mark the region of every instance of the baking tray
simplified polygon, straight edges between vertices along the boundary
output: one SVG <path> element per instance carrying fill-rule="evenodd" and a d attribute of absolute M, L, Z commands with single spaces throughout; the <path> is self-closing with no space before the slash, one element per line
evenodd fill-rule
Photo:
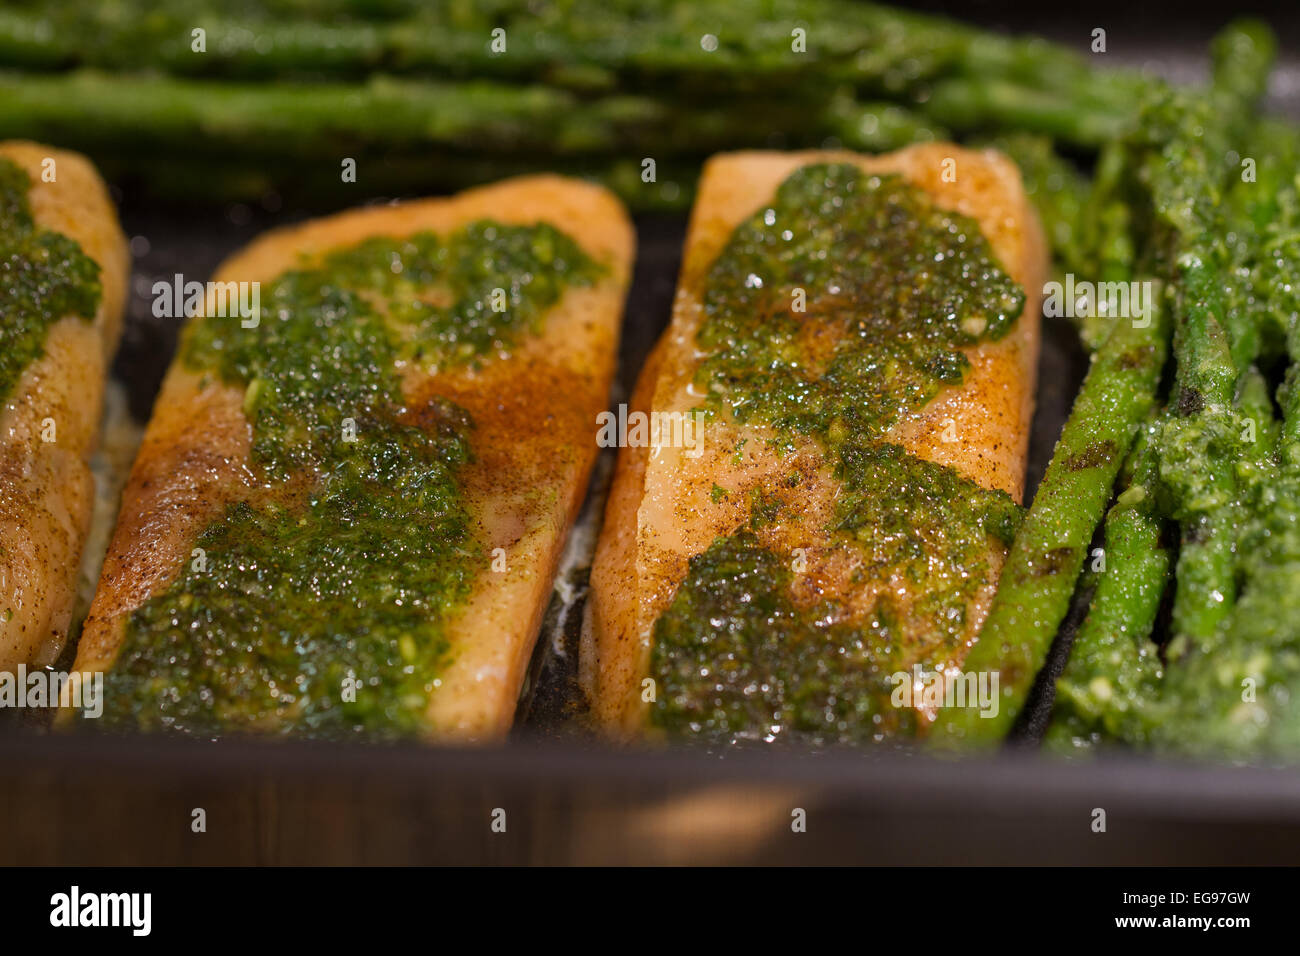
<path fill-rule="evenodd" d="M 1050 680 L 1042 679 L 1009 747 L 997 756 L 945 760 L 897 751 L 841 750 L 812 754 L 789 750 L 614 749 L 584 732 L 576 683 L 576 625 L 583 592 L 583 553 L 598 526 L 613 453 L 599 462 L 575 538 L 568 601 L 554 599 L 530 669 L 513 736 L 505 745 L 483 749 L 235 740 L 210 743 L 165 738 L 50 735 L 28 725 L 0 727 L 0 864 L 741 863 L 1280 864 L 1300 862 L 1300 770 L 1188 765 L 1129 756 L 1066 763 L 1033 753 L 1032 743 L 1050 709 Z M 132 413 L 144 421 L 176 343 L 177 323 L 152 317 L 149 290 L 156 279 L 206 278 L 224 257 L 265 229 L 352 204 L 347 192 L 315 209 L 164 204 L 118 190 L 121 215 L 135 258 L 127 327 L 113 373 L 128 389 Z M 1083 20 L 1003 3 L 975 3 L 946 11 L 984 25 L 1044 34 L 1083 49 L 1094 25 L 1107 26 L 1114 62 L 1149 64 L 1182 83 L 1204 76 L 1206 43 L 1220 21 L 1171 20 L 1159 9 L 1096 8 Z M 685 229 L 685 216 L 638 217 L 638 252 L 612 402 L 622 401 L 650 347 L 668 320 Z M 1067 324 L 1046 320 L 1030 453 L 1029 492 L 1043 472 L 1088 362 Z M 1300 117 L 1300 18 L 1294 9 L 1261 9 L 1280 32 L 1282 57 L 1271 94 L 1271 108 Z M 1045 675 L 1061 664 L 1075 621 L 1066 620 Z M 189 825 L 195 808 L 205 810 L 209 831 L 197 835 Z M 1090 826 L 1097 808 L 1107 812 L 1104 834 Z M 806 812 L 806 832 L 791 830 L 792 813 Z M 506 832 L 491 827 L 504 810 Z"/>

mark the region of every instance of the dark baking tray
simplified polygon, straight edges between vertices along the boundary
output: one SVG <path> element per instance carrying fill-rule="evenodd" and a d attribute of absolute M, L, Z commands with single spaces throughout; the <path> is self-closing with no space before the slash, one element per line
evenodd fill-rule
<path fill-rule="evenodd" d="M 253 863 L 676 863 L 1295 863 L 1300 861 L 1300 771 L 1188 765 L 1131 756 L 1068 764 L 1032 753 L 1031 743 L 1050 706 L 1050 681 L 1043 681 L 1014 744 L 995 757 L 943 760 L 897 752 L 832 751 L 826 753 L 613 749 L 582 733 L 574 674 L 574 615 L 553 607 L 534 660 L 515 731 L 507 745 L 483 749 L 227 740 L 216 744 L 159 738 L 49 735 L 27 727 L 0 731 L 0 864 Z M 129 193 L 118 195 L 126 234 L 139 238 L 126 335 L 113 372 L 128 387 L 133 414 L 144 421 L 175 345 L 177 326 L 151 316 L 148 290 L 159 277 L 206 278 L 223 257 L 262 231 L 321 210 L 163 205 Z M 1115 61 L 1151 63 L 1181 82 L 1203 75 L 1206 42 L 1219 23 L 1103 6 L 1082 20 L 1008 4 L 978 3 L 949 11 L 986 25 L 1045 34 L 1083 48 L 1093 26 L 1107 26 Z M 638 260 L 628 304 L 615 401 L 621 400 L 670 313 L 686 217 L 638 218 Z M 1087 362 L 1068 326 L 1048 320 L 1040 360 L 1038 402 L 1030 450 L 1030 491 L 1045 467 Z M 1299 19 L 1293 9 L 1262 10 L 1282 34 L 1283 61 L 1272 96 L 1274 108 L 1300 117 L 1300 65 L 1295 57 Z M 598 520 L 600 487 L 609 459 L 597 471 L 586 520 Z M 190 825 L 196 807 L 207 812 L 208 833 L 194 834 Z M 794 833 L 789 825 L 796 807 L 807 812 L 807 832 Z M 1059 665 L 1073 628 L 1068 620 L 1053 651 Z M 1090 826 L 1097 808 L 1107 811 L 1106 833 Z M 506 833 L 490 827 L 496 810 L 506 811 Z"/>

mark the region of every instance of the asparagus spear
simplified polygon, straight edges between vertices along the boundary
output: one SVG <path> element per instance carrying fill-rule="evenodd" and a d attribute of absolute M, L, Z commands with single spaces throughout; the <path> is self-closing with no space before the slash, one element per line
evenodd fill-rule
<path fill-rule="evenodd" d="M 977 129 L 1020 129 L 1041 133 L 1066 142 L 1086 146 L 1098 146 L 1124 132 L 1133 119 L 1132 102 L 1094 104 L 1085 99 L 1070 99 L 1053 90 L 1043 90 L 985 77 L 959 77 L 937 83 L 924 105 L 925 113 L 935 121 L 961 131 Z"/>
<path fill-rule="evenodd" d="M 645 83 L 688 77 L 713 82 L 711 90 L 785 87 L 801 73 L 835 81 L 854 74 L 882 80 L 911 58 L 911 70 L 924 75 L 923 60 L 944 64 L 960 53 L 966 33 L 936 25 L 912 30 L 857 4 L 760 0 L 697 3 L 688 7 L 609 0 L 547 3 L 511 2 L 417 6 L 390 17 L 349 17 L 346 4 L 327 13 L 282 11 L 267 3 L 223 4 L 174 0 L 162 7 L 139 0 L 103 5 L 73 0 L 51 0 L 37 9 L 6 9 L 0 20 L 0 50 L 39 51 L 40 61 L 65 66 L 88 65 L 111 69 L 156 69 L 174 73 L 255 79 L 297 77 L 352 79 L 376 70 L 442 78 L 466 76 L 575 85 L 583 89 L 625 88 L 629 81 Z M 796 56 L 790 31 L 797 22 L 812 34 L 806 50 Z M 198 26 L 206 31 L 207 51 L 195 56 L 190 32 Z M 720 41 L 706 51 L 700 42 L 707 33 Z M 745 23 L 745 30 L 728 31 L 732 23 Z M 503 30 L 493 48 L 493 30 Z"/>
<path fill-rule="evenodd" d="M 816 139 L 841 128 L 844 106 L 836 100 L 819 114 L 802 103 L 773 101 L 729 103 L 685 112 L 649 97 L 623 95 L 582 102 L 566 91 L 537 86 L 516 87 L 487 83 L 442 84 L 411 82 L 376 75 L 362 84 L 234 84 L 140 75 L 114 75 L 83 71 L 60 75 L 0 74 L 0 126 L 13 135 L 48 136 L 83 143 L 108 144 L 134 138 L 143 146 L 194 149 L 208 143 L 223 150 L 308 157 L 370 142 L 400 149 L 432 145 L 484 151 L 537 151 L 552 155 L 643 150 L 647 156 L 689 149 L 693 152 L 762 141 L 775 126 L 793 138 Z M 887 132 L 910 127 L 897 111 L 879 125 Z"/>
<path fill-rule="evenodd" d="M 988 617 L 963 667 L 968 672 L 997 671 L 1002 696 L 997 714 L 986 719 L 975 709 L 945 710 L 932 728 L 931 740 L 938 746 L 996 742 L 1006 735 L 1023 706 L 1024 699 L 1068 606 L 1086 551 L 1139 423 L 1151 412 L 1167 346 L 1167 310 L 1160 307 L 1148 322 L 1118 321 L 1093 360 L 1036 496 L 1010 549 Z"/>
<path fill-rule="evenodd" d="M 1134 742 L 1147 739 L 1160 720 L 1158 694 L 1162 668 L 1157 645 L 1150 639 L 1170 566 L 1169 553 L 1160 543 L 1160 517 L 1155 505 L 1157 474 L 1151 444 L 1154 432 L 1154 421 L 1143 427 L 1130 455 L 1130 481 L 1107 515 L 1105 526 L 1106 569 L 1100 574 L 1090 608 L 1072 643 L 1069 661 L 1057 683 L 1053 719 L 1047 738 L 1049 745 L 1062 749 L 1091 744 L 1099 735 Z"/>
<path fill-rule="evenodd" d="M 1263 121 L 1257 131 L 1257 140 L 1250 152 L 1256 161 L 1257 182 L 1238 186 L 1237 192 L 1244 200 L 1236 231 L 1245 236 L 1260 236 L 1258 255 L 1247 263 L 1249 292 L 1257 307 L 1253 312 L 1265 353 L 1280 349 L 1290 361 L 1279 397 L 1283 415 L 1283 433 L 1280 442 L 1284 463 L 1300 464 L 1300 342 L 1300 286 L 1296 284 L 1295 264 L 1300 261 L 1300 129 L 1277 121 Z"/>
<path fill-rule="evenodd" d="M 58 75 L 0 74 L 0 126 L 11 135 L 42 136 L 85 144 L 110 146 L 131 138 L 147 148 L 168 147 L 190 151 L 207 143 L 224 150 L 275 156 L 318 156 L 365 143 L 405 149 L 430 145 L 482 151 L 538 152 L 550 155 L 638 151 L 649 157 L 765 144 L 777 129 L 789 144 L 817 145 L 830 136 L 853 148 L 887 148 L 937 136 L 937 131 L 899 106 L 856 102 L 844 96 L 829 95 L 816 110 L 798 101 L 742 99 L 688 110 L 648 96 L 615 96 L 582 101 L 565 91 L 540 86 L 518 87 L 487 83 L 423 83 L 376 76 L 361 84 L 238 84 L 80 71 Z"/>

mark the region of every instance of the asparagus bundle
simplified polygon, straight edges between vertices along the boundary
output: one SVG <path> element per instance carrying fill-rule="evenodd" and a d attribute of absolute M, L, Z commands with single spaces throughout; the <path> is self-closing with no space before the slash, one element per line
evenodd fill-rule
<path fill-rule="evenodd" d="M 1078 225 L 1103 276 L 1119 277 L 1137 249 L 1137 269 L 1161 278 L 1172 323 L 1153 322 L 1155 355 L 1171 346 L 1176 365 L 1163 410 L 1148 414 L 1134 441 L 1107 450 L 1127 457 L 1119 494 L 1105 522 L 1106 563 L 1059 683 L 1049 742 L 1067 750 L 1110 739 L 1160 749 L 1251 756 L 1295 753 L 1300 743 L 1300 634 L 1293 613 L 1300 573 L 1297 450 L 1287 434 L 1300 435 L 1300 399 L 1293 398 L 1300 351 L 1300 304 L 1295 277 L 1300 202 L 1296 197 L 1297 130 L 1255 115 L 1273 53 L 1271 36 L 1256 24 L 1236 24 L 1217 38 L 1212 86 L 1202 97 L 1167 89 L 1153 91 L 1132 134 L 1104 151 L 1088 205 L 1094 220 Z M 1012 555 L 988 621 L 966 666 L 999 668 L 1009 694 L 997 719 L 985 722 L 962 714 L 938 727 L 940 742 L 1000 739 L 1018 714 L 1076 581 L 1079 558 L 1103 509 L 1113 472 L 1094 468 L 1092 477 L 1107 484 L 1107 494 L 1085 497 L 1068 463 L 1077 452 L 1076 434 L 1089 422 L 1139 423 L 1122 392 L 1108 388 L 1109 407 L 1092 406 L 1090 387 L 1131 325 L 1115 319 L 1099 352 Z M 1284 350 L 1290 365 L 1280 399 L 1284 419 L 1276 421 L 1268 381 L 1261 371 Z M 1162 596 L 1170 600 L 1169 636 L 1162 645 L 1153 640 Z M 1064 492 L 1080 507 L 1060 527 L 1052 523 Z M 1071 561 L 1065 576 L 1031 573 L 1063 555 Z"/>
<path fill-rule="evenodd" d="M 876 151 L 965 132 L 1030 131 L 1081 147 L 1095 146 L 1129 121 L 1145 78 L 1132 72 L 1095 70 L 1079 55 L 1039 40 L 999 37 L 944 20 L 846 0 L 705 0 L 691 5 L 620 0 L 498 0 L 428 5 L 400 0 L 331 0 L 322 6 L 287 0 L 172 0 L 168 3 L 0 0 L 0 132 L 74 145 L 115 166 L 181 167 L 194 158 L 219 154 L 222 174 L 212 177 L 211 199 L 254 198 L 253 187 L 300 188 L 303 181 L 325 182 L 343 157 L 366 161 L 355 193 L 390 194 L 410 187 L 398 172 L 424 157 L 423 188 L 463 186 L 468 168 L 490 173 L 527 155 L 530 167 L 575 169 L 611 182 L 636 209 L 688 203 L 692 176 L 664 188 L 649 174 L 636 180 L 607 172 L 647 159 L 682 169 L 714 151 L 750 147 L 843 147 Z M 176 184 L 140 176 L 147 186 L 178 193 Z"/>
<path fill-rule="evenodd" d="M 1210 567 L 1226 566 L 1218 582 L 1236 601 L 1213 617 L 1213 628 L 1177 628 L 1162 661 L 1149 662 L 1140 694 L 1130 689 L 1135 652 L 1150 657 L 1149 626 L 1113 641 L 1113 653 L 1103 653 L 1107 638 L 1100 628 L 1085 628 L 1077 638 L 1069 666 L 1058 686 L 1057 717 L 1048 739 L 1065 749 L 1088 746 L 1107 736 L 1168 749 L 1249 757 L 1295 754 L 1300 742 L 1300 716 L 1294 700 L 1300 685 L 1300 650 L 1293 606 L 1300 582 L 1300 541 L 1296 538 L 1300 415 L 1293 384 L 1300 371 L 1295 270 L 1300 213 L 1295 174 L 1300 142 L 1296 129 L 1266 120 L 1251 135 L 1247 152 L 1259 171 L 1258 181 L 1235 183 L 1222 206 L 1229 245 L 1220 254 L 1230 265 L 1224 284 L 1236 378 L 1232 427 L 1218 451 L 1221 460 L 1192 470 L 1202 490 L 1212 490 L 1228 465 L 1235 494 L 1217 506 L 1231 521 L 1217 545 L 1227 555 Z M 1279 351 L 1290 364 L 1279 397 L 1282 415 L 1278 421 L 1265 378 L 1251 362 L 1277 358 Z M 1176 591 L 1195 593 L 1200 579 L 1184 577 L 1181 559 Z"/>

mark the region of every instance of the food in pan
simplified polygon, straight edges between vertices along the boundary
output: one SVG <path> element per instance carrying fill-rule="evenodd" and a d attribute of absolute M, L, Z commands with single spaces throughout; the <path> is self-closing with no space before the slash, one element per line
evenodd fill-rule
<path fill-rule="evenodd" d="M 508 730 L 565 536 L 584 494 L 595 451 L 595 419 L 607 402 L 633 248 L 633 232 L 620 204 L 598 186 L 541 175 L 470 191 L 454 197 L 358 210 L 269 233 L 227 261 L 212 282 L 257 295 L 261 306 L 236 316 L 216 315 L 215 294 L 187 329 L 160 395 L 126 490 L 121 515 L 77 653 L 78 671 L 106 670 L 104 724 L 203 735 L 230 733 L 494 738 Z"/>
<path fill-rule="evenodd" d="M 974 748 L 1045 730 L 1048 746 L 1073 754 L 1101 744 L 1245 756 L 1300 753 L 1292 506 L 1296 334 L 1297 132 L 1294 124 L 1259 114 L 1276 42 L 1262 23 L 1234 22 L 1213 40 L 1210 83 L 1188 88 L 1066 48 L 849 0 L 703 0 L 695 4 L 503 0 L 490 8 L 328 5 L 328 23 L 252 0 L 235 15 L 211 4 L 69 3 L 0 4 L 0 131 L 85 147 L 129 189 L 296 206 L 337 202 L 340 161 L 354 195 L 422 194 L 538 168 L 597 178 L 642 210 L 687 208 L 709 153 L 750 148 L 882 151 L 924 142 L 954 163 L 933 184 L 836 151 L 769 175 L 705 179 L 674 324 L 615 423 L 623 448 L 588 604 L 581 677 L 606 727 L 694 738 L 853 741 L 920 734 L 934 747 Z M 245 402 L 219 419 L 245 428 L 182 436 L 176 402 L 158 408 L 177 451 L 149 447 L 83 660 L 115 660 L 116 722 L 214 732 L 232 727 L 333 734 L 340 726 L 396 733 L 475 725 L 428 706 L 411 686 L 456 674 L 446 607 L 474 607 L 461 559 L 418 583 L 400 534 L 387 558 L 397 591 L 427 594 L 434 643 L 412 642 L 396 616 L 372 627 L 339 597 L 356 541 L 322 530 L 299 549 L 256 549 L 289 533 L 290 501 L 331 517 L 411 507 L 405 472 L 385 458 L 368 473 L 392 475 L 381 494 L 318 498 L 296 477 L 328 468 L 323 441 L 347 425 L 359 442 L 391 382 L 368 364 L 370 339 L 328 345 L 337 362 L 328 376 L 295 343 L 252 355 L 240 343 L 284 338 L 294 324 L 239 340 L 205 321 L 188 337 L 182 366 L 240 392 Z M 1092 365 L 1033 500 L 1021 502 L 1033 348 L 1023 350 L 1025 376 L 992 376 L 976 359 L 1030 337 L 1040 292 L 1049 318 L 1072 321 Z M 451 407 L 395 438 L 404 460 L 431 459 L 414 499 L 454 542 L 475 498 L 452 479 L 475 473 L 474 434 Z M 967 167 L 1004 168 L 988 147 L 1012 160 L 1043 226 L 1050 276 L 975 209 Z M 402 680 L 372 683 L 337 658 L 284 686 L 288 654 L 329 645 L 285 618 L 329 617 L 365 665 L 395 646 Z M 906 259 L 907 242 L 868 244 L 867 236 L 928 235 L 948 216 L 965 246 L 923 265 Z M 260 277 L 298 304 L 329 264 L 321 260 Z M 768 278 L 771 248 L 801 251 L 786 218 L 820 228 L 809 257 Z M 523 650 L 492 681 L 492 734 L 504 728 Z M 966 260 L 979 280 L 918 319 L 951 267 Z M 242 635 L 233 645 L 184 643 L 198 658 L 170 653 L 174 621 L 196 624 L 201 637 Z M 583 263 L 564 275 L 571 292 L 607 281 Z M 455 369 L 480 369 L 487 354 L 459 340 Z M 308 614 L 283 582 L 328 592 Z M 481 711 L 475 694 L 437 690 L 429 699 Z M 331 398 L 317 403 L 288 386 L 305 374 Z M 238 588 L 216 551 L 253 576 L 253 591 Z M 364 272 L 342 242 L 330 268 Z M 406 385 L 407 341 L 387 345 Z M 1010 220 L 1027 235 L 1033 217 L 1018 201 Z M 338 708 L 319 689 L 348 682 Z M 180 478 L 154 485 L 169 461 Z M 954 687 L 979 705 L 953 706 Z M 825 195 L 854 198 L 826 210 Z"/>
<path fill-rule="evenodd" d="M 671 736 L 731 740 L 799 739 L 819 743 L 858 742 L 922 730 L 934 717 L 932 706 L 909 695 L 915 676 L 956 671 L 985 616 L 1004 555 L 1019 522 L 1038 343 L 1039 295 L 1047 265 L 1043 237 L 1013 164 L 998 154 L 933 143 L 874 158 L 845 153 L 739 153 L 715 157 L 703 172 L 671 324 L 637 383 L 635 410 L 662 424 L 652 446 L 623 449 L 594 563 L 582 657 L 583 679 L 600 723 L 627 734 L 649 725 Z M 689 420 L 694 428 L 668 429 L 674 420 Z"/>
<path fill-rule="evenodd" d="M 0 671 L 12 672 L 21 665 L 45 666 L 60 654 L 72 626 L 79 565 L 89 530 L 95 491 L 89 463 L 97 442 L 107 368 L 120 336 L 128 265 L 126 242 L 104 184 L 90 163 L 80 155 L 33 143 L 0 142 Z"/>

